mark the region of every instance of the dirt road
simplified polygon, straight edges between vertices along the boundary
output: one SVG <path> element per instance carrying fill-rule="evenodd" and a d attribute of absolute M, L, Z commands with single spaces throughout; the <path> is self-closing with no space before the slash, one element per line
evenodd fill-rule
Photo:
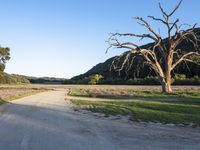
<path fill-rule="evenodd" d="M 69 101 L 65 100 L 65 91 L 61 90 L 46 92 L 20 99 L 12 102 L 13 103 L 2 105 L 0 107 L 0 150 L 144 150 L 162 150 L 168 149 L 173 150 L 186 150 L 191 149 L 196 150 L 200 148 L 200 128 L 181 127 L 177 127 L 166 125 L 135 123 L 130 123 L 120 120 L 112 120 L 109 118 L 105 118 L 73 111 L 70 107 Z"/>

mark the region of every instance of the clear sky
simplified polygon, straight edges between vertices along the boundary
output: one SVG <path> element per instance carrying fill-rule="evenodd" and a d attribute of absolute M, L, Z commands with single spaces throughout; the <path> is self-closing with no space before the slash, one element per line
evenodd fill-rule
<path fill-rule="evenodd" d="M 127 32 L 142 33 L 143 29 L 131 17 L 138 16 L 146 17 L 148 15 L 160 16 L 158 6 L 158 2 L 161 2 L 166 9 L 169 10 L 174 7 L 178 0 L 0 0 L 1 9 L 0 10 L 0 45 L 4 47 L 10 47 L 11 51 L 11 59 L 7 64 L 6 72 L 11 73 L 35 76 L 49 76 L 70 78 L 71 77 L 85 72 L 99 62 L 104 62 L 107 58 L 121 53 L 122 51 L 114 49 L 105 54 L 106 49 L 108 46 L 105 42 L 108 37 L 110 32 Z M 184 23 L 200 23 L 200 14 L 199 10 L 200 2 L 199 0 L 184 0 L 176 15 Z M 157 29 L 159 25 L 154 25 L 155 29 Z M 144 41 L 139 44 L 146 43 Z M 138 43 L 138 40 L 134 41 Z"/>

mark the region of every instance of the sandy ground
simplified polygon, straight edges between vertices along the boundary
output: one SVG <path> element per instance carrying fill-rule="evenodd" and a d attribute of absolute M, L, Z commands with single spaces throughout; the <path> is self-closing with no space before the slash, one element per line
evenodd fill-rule
<path fill-rule="evenodd" d="M 139 123 L 134 122 L 132 123 L 122 120 L 118 120 L 96 116 L 90 113 L 86 113 L 76 112 L 71 109 L 71 105 L 68 100 L 65 100 L 66 91 L 62 90 L 55 91 L 51 91 L 31 96 L 14 101 L 12 103 L 3 105 L 0 106 L 0 149 L 3 150 L 144 150 L 174 150 L 186 150 L 190 149 L 197 150 L 200 148 L 199 138 L 200 140 L 200 128 L 184 127 L 179 127 L 171 125 L 167 125 Z"/>

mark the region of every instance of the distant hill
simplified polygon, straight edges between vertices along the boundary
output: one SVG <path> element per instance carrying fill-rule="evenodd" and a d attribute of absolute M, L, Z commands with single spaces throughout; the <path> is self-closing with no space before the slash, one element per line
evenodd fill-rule
<path fill-rule="evenodd" d="M 99 74 L 103 76 L 104 78 L 104 80 L 124 80 L 140 78 L 144 78 L 150 76 L 155 76 L 155 73 L 147 66 L 143 65 L 143 58 L 140 56 L 136 57 L 130 70 L 127 72 L 124 70 L 122 70 L 120 74 L 114 70 L 110 70 L 110 67 L 114 59 L 120 56 L 116 56 L 109 59 L 102 63 L 100 63 L 95 66 L 85 73 L 74 77 L 69 80 L 68 82 L 76 83 L 76 81 L 81 80 L 82 80 L 85 78 L 95 74 Z M 177 67 L 172 74 L 173 75 L 178 74 L 182 74 L 186 75 L 186 77 L 200 76 L 200 66 L 196 64 L 192 63 L 186 63 L 188 64 L 183 63 L 178 66 Z M 192 46 L 187 44 L 184 41 L 183 42 L 179 47 L 180 48 L 184 50 L 189 49 L 187 48 Z M 140 47 L 143 48 L 152 47 L 153 43 L 151 43 L 147 44 Z M 196 28 L 195 31 L 200 37 L 200 28 Z M 165 39 L 166 42 L 169 39 Z"/>
<path fill-rule="evenodd" d="M 21 75 L 15 74 L 1 73 L 0 76 L 0 84 L 31 84 L 29 83 L 36 84 L 63 84 L 63 82 L 67 79 L 63 78 L 47 77 L 34 77 Z"/>
<path fill-rule="evenodd" d="M 22 76 L 16 75 L 12 75 L 5 73 L 0 73 L 0 84 L 30 84 L 30 81 L 24 77 Z"/>
<path fill-rule="evenodd" d="M 34 77 L 30 76 L 18 75 L 14 75 L 20 77 L 27 79 L 30 83 L 35 84 L 62 84 L 66 79 L 65 78 L 61 78 L 49 77 Z"/>

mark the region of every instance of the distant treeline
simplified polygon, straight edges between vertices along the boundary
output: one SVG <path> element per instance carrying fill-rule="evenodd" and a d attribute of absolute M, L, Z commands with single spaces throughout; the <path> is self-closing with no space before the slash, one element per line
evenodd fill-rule
<path fill-rule="evenodd" d="M 101 75 L 99 74 L 95 74 L 87 77 L 76 79 L 78 78 L 74 79 L 65 80 L 64 84 L 87 84 L 91 85 L 102 84 L 119 85 L 160 85 L 158 78 L 155 76 L 150 76 L 143 78 L 128 79 L 116 78 L 105 78 Z M 187 75 L 181 74 L 175 74 L 172 79 L 172 84 L 175 85 L 200 85 L 200 76 L 195 75 L 195 76 L 189 78 L 185 76 Z"/>
<path fill-rule="evenodd" d="M 34 84 L 63 84 L 66 79 L 62 78 L 45 77 L 38 78 L 36 77 L 32 77 L 20 75 L 12 74 L 11 75 L 3 72 L 1 72 L 0 75 L 0 84 L 31 84 L 29 83 Z"/>
<path fill-rule="evenodd" d="M 66 79 L 65 78 L 61 78 L 49 77 L 34 77 L 28 76 L 18 75 L 14 75 L 17 76 L 27 79 L 30 83 L 35 84 L 63 84 Z"/>
<path fill-rule="evenodd" d="M 79 84 L 92 85 L 101 84 L 120 85 L 158 85 L 160 84 L 158 78 L 156 77 L 150 76 L 143 78 L 128 79 L 116 78 L 115 79 L 111 78 L 105 78 L 101 75 L 99 74 L 95 74 L 88 77 L 86 77 L 79 79 L 74 80 L 72 79 L 57 78 L 49 77 L 41 77 L 41 78 L 25 76 L 12 74 L 12 75 L 5 73 L 1 74 L 0 75 L 0 84 L 31 84 L 29 83 L 36 84 Z M 190 78 L 187 78 L 186 75 L 182 74 L 177 74 L 173 77 L 172 82 L 172 84 L 175 85 L 200 85 L 200 78 L 199 76 L 195 76 Z"/>

